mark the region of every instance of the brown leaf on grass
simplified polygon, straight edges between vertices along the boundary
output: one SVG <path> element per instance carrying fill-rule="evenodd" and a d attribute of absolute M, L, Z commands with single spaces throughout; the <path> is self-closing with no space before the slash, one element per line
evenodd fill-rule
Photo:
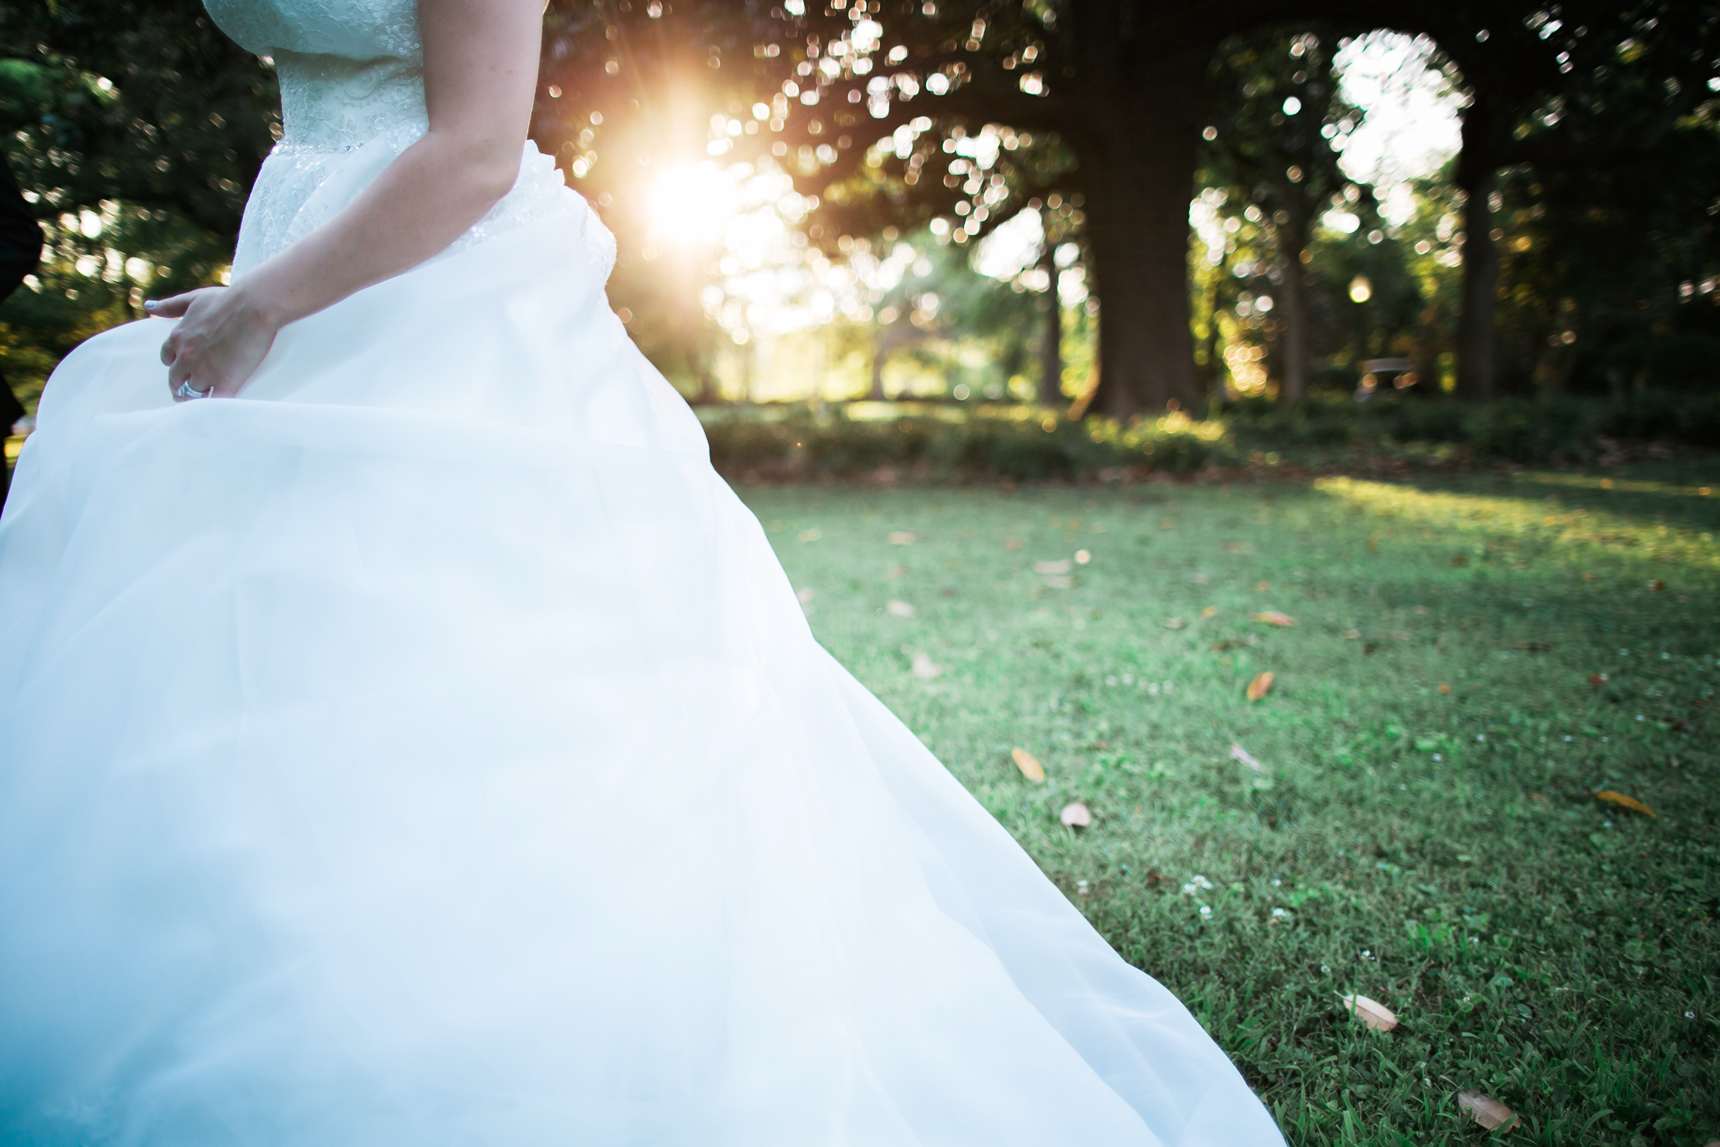
<path fill-rule="evenodd" d="M 1090 810 L 1083 802 L 1077 801 L 1064 806 L 1060 814 L 1060 820 L 1063 825 L 1073 828 L 1085 828 L 1090 826 L 1092 818 Z"/>
<path fill-rule="evenodd" d="M 1184 627 L 1184 623 L 1181 618 L 1165 618 L 1162 623 L 1165 628 L 1176 630 Z"/>
<path fill-rule="evenodd" d="M 1438 692 L 1442 694 L 1449 694 L 1452 692 L 1452 688 L 1449 684 L 1441 683 L 1438 687 Z"/>
<path fill-rule="evenodd" d="M 1003 544 L 1005 549 L 1011 551 L 1020 550 L 1023 546 L 1022 540 L 1014 537 L 1005 537 Z"/>
<path fill-rule="evenodd" d="M 1469 555 L 1459 553 L 1453 556 L 1451 563 L 1454 567 L 1465 567 L 1469 565 Z"/>
<path fill-rule="evenodd" d="M 1238 743 L 1232 743 L 1229 752 L 1230 758 L 1239 762 L 1256 771 L 1263 771 L 1263 765 Z"/>
<path fill-rule="evenodd" d="M 1599 581 L 1599 576 L 1591 572 L 1585 571 L 1581 575 L 1583 581 L 1588 582 Z"/>
<path fill-rule="evenodd" d="M 1643 813 L 1653 818 L 1658 818 L 1656 814 L 1641 802 L 1629 796 L 1613 790 L 1602 790 L 1594 793 L 1596 799 L 1617 805 L 1624 808 Z"/>
<path fill-rule="evenodd" d="M 1266 580 L 1262 580 L 1256 583 L 1256 590 L 1260 592 L 1267 592 L 1270 588 L 1270 582 Z"/>
<path fill-rule="evenodd" d="M 1458 1093 L 1457 1098 L 1458 1106 L 1477 1124 L 1488 1130 L 1503 1128 L 1508 1131 L 1516 1126 L 1519 1117 L 1509 1107 L 1497 1100 L 1480 1092 L 1465 1090 Z"/>
<path fill-rule="evenodd" d="M 1601 673 L 1596 673 L 1589 676 L 1588 681 L 1590 685 L 1598 688 L 1604 685 L 1608 679 L 1608 675 Z"/>
<path fill-rule="evenodd" d="M 1649 582 L 1649 588 L 1654 591 L 1663 591 L 1665 588 L 1665 582 L 1659 579 L 1656 579 Z"/>
<path fill-rule="evenodd" d="M 1389 1008 L 1368 997 L 1360 995 L 1347 995 L 1341 997 L 1347 1011 L 1354 1015 L 1370 1028 L 1377 1031 L 1388 1032 L 1398 1026 L 1397 1017 Z"/>
<path fill-rule="evenodd" d="M 1012 757 L 1017 767 L 1026 778 L 1036 784 L 1045 782 L 1045 773 L 1043 768 L 1036 758 L 1022 748 L 1018 747 L 1012 750 Z"/>
<path fill-rule="evenodd" d="M 1199 616 L 1204 620 L 1216 616 L 1219 611 L 1217 606 L 1208 606 L 1201 611 Z"/>
<path fill-rule="evenodd" d="M 1294 619 L 1280 611 L 1263 611 L 1254 615 L 1253 620 L 1280 627 L 1289 627 L 1295 624 Z"/>
<path fill-rule="evenodd" d="M 1248 543 L 1231 541 L 1223 544 L 1223 552 L 1230 553 L 1248 553 L 1252 552 L 1252 546 Z"/>
<path fill-rule="evenodd" d="M 1253 679 L 1247 688 L 1246 693 L 1247 699 L 1251 702 L 1256 702 L 1263 698 L 1269 691 L 1275 679 L 1274 673 L 1267 671 L 1259 674 Z"/>
<path fill-rule="evenodd" d="M 1167 517 L 1159 519 L 1158 528 L 1162 530 L 1168 530 L 1174 528 L 1175 522 L 1173 518 Z"/>
<path fill-rule="evenodd" d="M 913 544 L 917 539 L 917 535 L 911 531 L 895 531 L 888 534 L 888 543 L 894 545 L 906 545 Z"/>
<path fill-rule="evenodd" d="M 1033 566 L 1035 572 L 1044 575 L 1068 574 L 1074 566 L 1069 559 L 1050 561 L 1034 561 Z"/>
<path fill-rule="evenodd" d="M 1348 640 L 1360 639 L 1360 631 L 1355 629 L 1345 630 L 1340 634 L 1341 638 Z"/>
<path fill-rule="evenodd" d="M 926 653 L 916 653 L 912 660 L 912 674 L 917 678 L 928 680 L 938 677 L 943 672 L 942 667 L 933 662 Z"/>

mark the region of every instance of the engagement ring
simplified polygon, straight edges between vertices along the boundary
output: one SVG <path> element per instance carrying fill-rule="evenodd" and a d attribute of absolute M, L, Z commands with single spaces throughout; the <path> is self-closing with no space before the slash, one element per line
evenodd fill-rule
<path fill-rule="evenodd" d="M 208 398 L 213 392 L 213 386 L 205 390 L 198 390 L 192 387 L 190 381 L 186 380 L 179 385 L 173 394 L 176 401 L 181 401 Z"/>

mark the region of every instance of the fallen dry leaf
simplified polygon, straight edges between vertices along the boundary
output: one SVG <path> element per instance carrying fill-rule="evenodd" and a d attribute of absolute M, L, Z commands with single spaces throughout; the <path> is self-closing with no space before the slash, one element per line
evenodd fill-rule
<path fill-rule="evenodd" d="M 1166 628 L 1175 630 L 1183 628 L 1185 623 L 1179 618 L 1165 618 L 1162 624 Z"/>
<path fill-rule="evenodd" d="M 1247 699 L 1252 702 L 1256 702 L 1263 698 L 1271 688 L 1275 678 L 1274 673 L 1267 671 L 1259 674 L 1253 679 L 1247 688 L 1246 693 Z"/>
<path fill-rule="evenodd" d="M 1045 779 L 1045 772 L 1040 763 L 1029 753 L 1025 749 L 1018 747 L 1012 750 L 1012 757 L 1017 767 L 1026 778 L 1034 783 L 1043 783 Z"/>
<path fill-rule="evenodd" d="M 914 606 L 907 602 L 896 599 L 892 599 L 886 602 L 885 608 L 890 615 L 904 618 L 914 616 L 916 611 Z"/>
<path fill-rule="evenodd" d="M 1209 619 L 1217 615 L 1219 611 L 1217 606 L 1208 606 L 1201 611 L 1200 616 L 1203 619 Z"/>
<path fill-rule="evenodd" d="M 929 680 L 938 677 L 943 672 L 942 667 L 933 662 L 926 653 L 916 653 L 912 660 L 912 673 L 917 678 Z"/>
<path fill-rule="evenodd" d="M 1262 580 L 1256 583 L 1256 590 L 1260 592 L 1267 592 L 1270 588 L 1270 581 Z"/>
<path fill-rule="evenodd" d="M 1450 694 L 1452 691 L 1452 687 L 1448 684 L 1443 683 L 1438 686 L 1438 692 L 1442 694 Z"/>
<path fill-rule="evenodd" d="M 1231 743 L 1229 754 L 1231 759 L 1235 760 L 1257 771 L 1263 771 L 1263 765 L 1238 743 Z"/>
<path fill-rule="evenodd" d="M 1515 1112 L 1499 1101 L 1480 1092 L 1466 1090 L 1458 1092 L 1457 1101 L 1460 1109 L 1466 1113 L 1478 1124 L 1489 1131 L 1503 1127 L 1507 1132 L 1517 1125 L 1518 1118 Z"/>
<path fill-rule="evenodd" d="M 1280 611 L 1263 611 L 1254 615 L 1253 620 L 1280 627 L 1289 627 L 1295 624 L 1294 619 Z"/>
<path fill-rule="evenodd" d="M 1344 639 L 1356 639 L 1360 638 L 1360 631 L 1355 629 L 1351 629 L 1343 632 L 1340 636 Z"/>
<path fill-rule="evenodd" d="M 1248 553 L 1252 551 L 1252 547 L 1249 543 L 1239 542 L 1225 542 L 1222 548 L 1224 552 L 1231 553 Z"/>
<path fill-rule="evenodd" d="M 1598 575 L 1591 572 L 1584 571 L 1581 576 L 1585 582 L 1591 582 L 1599 580 Z"/>
<path fill-rule="evenodd" d="M 1598 673 L 1589 675 L 1588 681 L 1591 685 L 1597 688 L 1601 687 L 1607 682 L 1608 678 L 1607 674 Z"/>
<path fill-rule="evenodd" d="M 1060 817 L 1061 823 L 1071 828 L 1084 828 L 1090 826 L 1092 817 L 1089 809 L 1083 802 L 1077 801 L 1067 805 L 1061 810 Z"/>
<path fill-rule="evenodd" d="M 1398 1024 L 1397 1016 L 1391 1010 L 1378 1002 L 1362 995 L 1349 995 L 1341 997 L 1345 1007 L 1371 1029 L 1384 1032 L 1392 1031 Z"/>
<path fill-rule="evenodd" d="M 1613 790 L 1602 790 L 1594 793 L 1596 799 L 1617 805 L 1621 807 L 1646 814 L 1653 818 L 1658 818 L 1656 814 L 1644 804 L 1632 797 Z"/>
<path fill-rule="evenodd" d="M 1465 567 L 1469 565 L 1469 557 L 1465 554 L 1458 554 L 1453 556 L 1451 564 L 1455 567 Z"/>
<path fill-rule="evenodd" d="M 917 539 L 917 535 L 911 531 L 896 531 L 889 533 L 888 538 L 889 544 L 896 545 L 906 545 L 913 544 Z"/>
<path fill-rule="evenodd" d="M 1159 519 L 1158 528 L 1162 530 L 1166 530 L 1174 528 L 1175 522 L 1173 518 L 1167 517 Z"/>
<path fill-rule="evenodd" d="M 1022 540 L 1014 537 L 1006 537 L 1003 544 L 1005 549 L 1011 551 L 1020 550 L 1023 546 Z"/>
<path fill-rule="evenodd" d="M 1665 589 L 1665 582 L 1659 579 L 1656 579 L 1649 582 L 1649 588 L 1654 591 L 1661 591 Z"/>
<path fill-rule="evenodd" d="M 1069 559 L 1049 561 L 1034 561 L 1033 566 L 1035 572 L 1044 575 L 1066 574 L 1071 571 L 1073 564 Z"/>

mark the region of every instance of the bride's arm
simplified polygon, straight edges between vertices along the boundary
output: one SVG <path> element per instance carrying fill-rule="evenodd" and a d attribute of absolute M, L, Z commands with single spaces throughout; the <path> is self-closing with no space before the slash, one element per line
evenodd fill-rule
<path fill-rule="evenodd" d="M 446 248 L 508 192 L 517 176 L 534 93 L 541 36 L 541 0 L 419 0 L 429 131 L 391 163 L 361 195 L 322 226 L 226 288 L 206 288 L 145 305 L 151 315 L 182 318 L 161 349 L 171 389 L 188 379 L 194 388 L 226 396 L 236 393 L 263 360 L 280 326 L 321 310 L 363 288 L 406 271 Z"/>

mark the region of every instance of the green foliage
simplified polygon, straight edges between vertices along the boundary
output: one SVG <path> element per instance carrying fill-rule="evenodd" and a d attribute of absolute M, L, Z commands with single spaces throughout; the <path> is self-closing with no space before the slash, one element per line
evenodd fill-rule
<path fill-rule="evenodd" d="M 1144 485 L 1117 491 L 870 491 L 811 488 L 743 490 L 801 591 L 817 637 L 897 712 L 1123 955 L 1180 995 L 1261 1092 L 1296 1147 L 1471 1143 L 1486 1137 L 1457 1110 L 1455 1092 L 1476 1087 L 1510 1104 L 1526 1121 L 1512 1139 L 1558 1147 L 1695 1147 L 1720 1137 L 1719 789 L 1720 751 L 1713 722 L 1720 636 L 1707 603 L 1720 588 L 1720 502 L 1691 488 L 1720 474 L 1616 471 L 1616 489 L 1563 473 L 1396 484 Z M 1375 997 L 1399 1013 L 1399 1029 L 1376 1034 L 1342 1013 L 1340 993 Z M 1088 550 L 1070 589 L 1049 585 L 1031 563 L 1068 558 Z M 1660 813 L 1654 820 L 1592 799 L 1604 787 L 1630 793 Z M 1029 785 L 1009 761 L 1020 745 L 1046 764 L 1047 783 Z M 1063 828 L 1057 810 L 1077 798 L 1094 810 L 1092 829 Z M 1264 669 L 1278 674 L 1273 692 L 1253 706 L 1244 686 Z M 1248 620 L 1258 609 L 1286 610 L 1297 625 L 1277 630 Z M 913 675 L 916 653 L 943 670 L 931 681 Z M 1259 773 L 1229 756 L 1236 742 L 1264 765 Z M 884 611 L 891 598 L 917 607 L 907 619 Z"/>
<path fill-rule="evenodd" d="M 1177 414 L 1125 426 L 1102 418 L 1074 422 L 1031 407 L 979 407 L 971 415 L 956 407 L 904 407 L 900 417 L 852 418 L 843 413 L 816 414 L 794 407 L 762 417 L 753 412 L 707 411 L 705 427 L 714 465 L 724 474 L 793 478 L 849 477 L 888 469 L 909 477 L 950 479 L 1073 480 L 1115 471 L 1190 473 L 1209 463 L 1237 461 L 1218 424 L 1195 422 Z M 871 414 L 879 404 L 866 403 L 856 409 Z"/>
<path fill-rule="evenodd" d="M 1125 424 L 1097 417 L 1074 422 L 1031 407 L 938 403 L 858 403 L 817 413 L 802 405 L 703 410 L 713 464 L 728 477 L 788 480 L 862 476 L 883 470 L 910 480 L 1100 481 L 1228 468 L 1283 464 L 1318 469 L 1432 464 L 1444 468 L 1490 463 L 1595 462 L 1616 458 L 1626 444 L 1720 450 L 1720 394 L 1641 391 L 1613 401 L 1567 397 L 1545 402 L 1518 398 L 1472 407 L 1451 401 L 1382 395 L 1365 403 L 1327 394 L 1291 407 L 1258 398 L 1226 404 L 1220 417 L 1198 422 L 1179 413 Z"/>

